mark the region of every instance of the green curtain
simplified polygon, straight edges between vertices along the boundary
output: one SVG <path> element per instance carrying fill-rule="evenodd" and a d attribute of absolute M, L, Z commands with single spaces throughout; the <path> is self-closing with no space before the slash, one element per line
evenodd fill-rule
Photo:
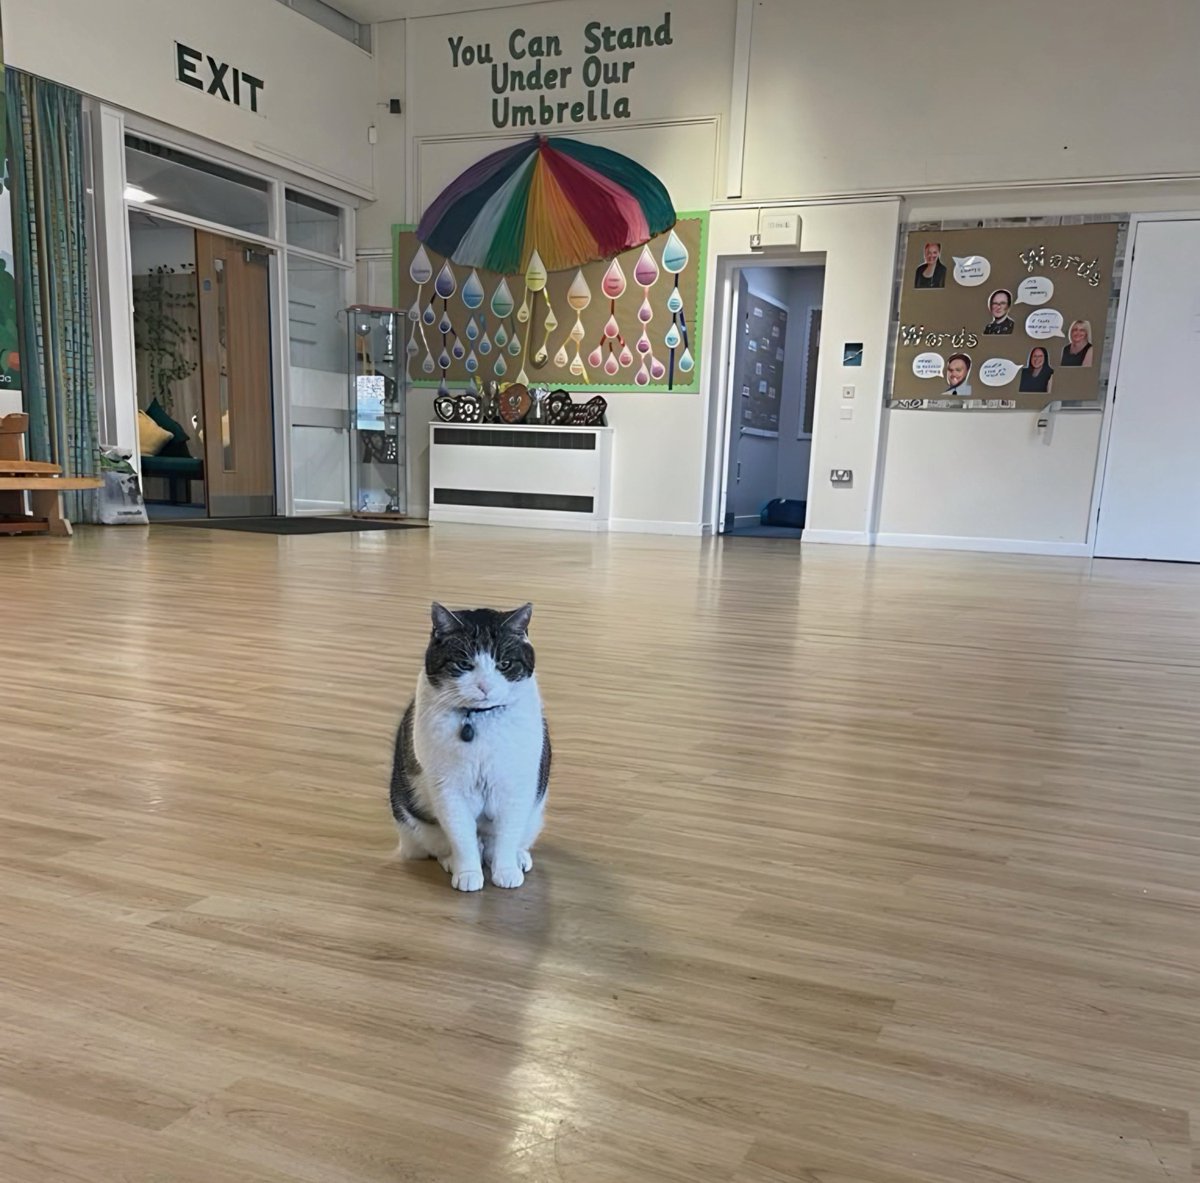
<path fill-rule="evenodd" d="M 86 231 L 86 195 L 82 97 L 78 92 L 9 68 L 5 71 L 16 267 L 18 281 L 20 353 L 25 406 L 31 420 L 27 440 L 29 457 L 61 464 L 66 475 L 89 476 L 97 474 L 99 453 L 88 246 Z M 92 493 L 66 494 L 68 516 L 75 520 L 94 521 Z"/>

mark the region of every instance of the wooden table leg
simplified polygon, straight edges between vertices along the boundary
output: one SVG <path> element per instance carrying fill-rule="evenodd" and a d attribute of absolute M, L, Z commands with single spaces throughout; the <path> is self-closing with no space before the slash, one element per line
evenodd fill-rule
<path fill-rule="evenodd" d="M 72 527 L 63 512 L 62 492 L 50 489 L 31 491 L 32 506 L 35 517 L 46 519 L 51 536 L 68 537 L 72 536 Z"/>

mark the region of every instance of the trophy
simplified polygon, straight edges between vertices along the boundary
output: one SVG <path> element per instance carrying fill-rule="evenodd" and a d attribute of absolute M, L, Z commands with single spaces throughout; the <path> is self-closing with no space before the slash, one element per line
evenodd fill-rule
<path fill-rule="evenodd" d="M 482 407 L 482 422 L 493 423 L 497 421 L 498 414 L 499 389 L 496 380 L 490 380 L 485 384 L 479 385 L 479 391 Z"/>

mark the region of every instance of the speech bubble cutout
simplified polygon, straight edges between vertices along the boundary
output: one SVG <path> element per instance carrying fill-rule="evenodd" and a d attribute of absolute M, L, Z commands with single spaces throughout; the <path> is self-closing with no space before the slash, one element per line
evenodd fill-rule
<path fill-rule="evenodd" d="M 1027 318 L 1025 323 L 1026 333 L 1031 337 L 1037 339 L 1046 339 L 1054 337 L 1063 337 L 1063 318 L 1061 313 L 1052 309 L 1044 309 L 1030 314 Z"/>
<path fill-rule="evenodd" d="M 940 377 L 944 374 L 945 361 L 941 355 L 935 352 L 925 352 L 915 357 L 912 364 L 912 369 L 915 376 L 924 379 Z"/>
<path fill-rule="evenodd" d="M 982 284 L 989 278 L 991 267 L 990 262 L 986 257 L 976 255 L 961 257 L 954 257 L 954 277 L 957 283 L 963 286 L 974 287 Z"/>
<path fill-rule="evenodd" d="M 1034 306 L 1040 306 L 1045 304 L 1053 297 L 1054 285 L 1050 278 L 1041 276 L 1031 276 L 1021 282 L 1017 290 L 1016 302 Z"/>
<path fill-rule="evenodd" d="M 985 385 L 991 387 L 1003 386 L 1011 382 L 1021 370 L 1020 365 L 1006 358 L 995 358 L 987 361 L 979 368 L 979 379 Z"/>

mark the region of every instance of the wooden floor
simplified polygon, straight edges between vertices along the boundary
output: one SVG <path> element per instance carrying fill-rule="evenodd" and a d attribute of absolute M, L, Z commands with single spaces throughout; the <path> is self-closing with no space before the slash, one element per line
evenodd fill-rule
<path fill-rule="evenodd" d="M 0 1178 L 6 1183 L 784 1183 L 1193 1183 L 1200 1178 L 1200 576 L 1198 568 L 799 546 L 751 539 L 726 542 L 453 529 L 287 538 L 161 527 L 80 532 L 74 541 L 0 540 L 5 685 L 0 761 Z M 557 748 L 549 824 L 536 869 L 522 891 L 455 895 L 437 866 L 396 864 L 385 792 L 393 727 L 414 681 L 433 595 L 453 604 L 536 604 L 534 635 Z"/>

